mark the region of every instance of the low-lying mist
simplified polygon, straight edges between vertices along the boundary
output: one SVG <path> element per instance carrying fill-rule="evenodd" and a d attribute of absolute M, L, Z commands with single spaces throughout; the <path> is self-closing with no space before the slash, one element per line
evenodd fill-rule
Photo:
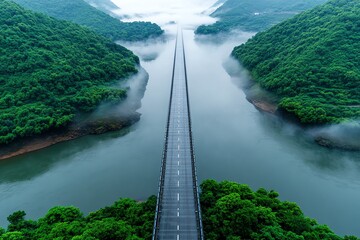
<path fill-rule="evenodd" d="M 132 50 L 137 56 L 139 56 L 142 61 L 147 62 L 155 60 L 161 53 L 164 49 L 165 47 L 164 43 L 171 38 L 175 37 L 171 35 L 167 35 L 162 38 L 152 39 L 147 40 L 147 41 L 136 42 L 132 42 L 118 41 L 117 43 L 127 48 Z"/>
<path fill-rule="evenodd" d="M 127 89 L 127 97 L 123 101 L 118 104 L 112 104 L 106 103 L 102 104 L 94 111 L 90 114 L 86 116 L 82 116 L 80 122 L 87 123 L 105 119 L 126 119 L 135 115 L 140 115 L 136 112 L 141 106 L 141 100 L 145 93 L 147 84 L 149 77 L 148 73 L 142 68 L 140 66 L 138 69 L 138 73 L 128 78 L 121 81 L 116 85 L 114 87 L 123 89 Z"/>
<path fill-rule="evenodd" d="M 314 141 L 323 146 L 331 148 L 339 148 L 349 150 L 360 150 L 360 119 L 355 119 L 344 122 L 343 123 L 326 125 L 313 127 L 305 127 L 295 123 L 289 119 L 285 119 L 280 116 L 279 112 L 275 110 L 273 113 L 272 119 L 277 125 L 281 125 L 282 131 L 283 134 L 296 137 L 299 133 L 309 140 Z M 277 105 L 278 99 L 277 97 L 265 90 L 252 80 L 248 71 L 244 68 L 241 65 L 237 60 L 230 56 L 223 64 L 224 68 L 231 77 L 233 83 L 244 91 L 248 100 L 255 105 L 256 108 L 263 112 L 271 112 L 266 110 L 267 104 L 270 106 Z M 265 109 L 261 109 L 258 104 L 260 102 Z"/>
<path fill-rule="evenodd" d="M 120 9 L 113 12 L 122 17 L 122 21 L 150 21 L 158 24 L 167 31 L 172 31 L 174 30 L 170 23 L 177 23 L 186 28 L 193 27 L 203 24 L 211 24 L 216 20 L 204 14 L 203 15 L 204 10 L 210 8 L 217 0 L 184 0 L 180 1 L 172 0 L 155 0 L 151 1 L 135 0 L 112 0 Z"/>

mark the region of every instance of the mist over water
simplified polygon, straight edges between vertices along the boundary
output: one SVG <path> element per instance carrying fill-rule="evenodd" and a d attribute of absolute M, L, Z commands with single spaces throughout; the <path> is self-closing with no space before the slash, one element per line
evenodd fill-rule
<path fill-rule="evenodd" d="M 162 0 L 147 1 L 141 0 L 111 0 L 117 5 L 121 7 L 121 10 L 114 12 L 121 16 L 126 17 L 128 21 L 149 21 L 154 22 L 162 26 L 166 30 L 174 30 L 173 23 L 181 24 L 183 28 L 189 27 L 193 28 L 198 25 L 203 24 L 209 24 L 215 22 L 215 19 L 209 17 L 203 14 L 203 11 L 211 7 L 216 1 L 216 0 Z"/>
<path fill-rule="evenodd" d="M 45 214 L 47 210 L 55 205 L 72 205 L 77 206 L 86 213 L 112 203 L 120 197 L 129 197 L 142 200 L 156 193 L 160 174 L 161 158 L 170 91 L 170 85 L 176 32 L 178 28 L 173 22 L 183 25 L 193 128 L 193 132 L 199 181 L 210 178 L 218 180 L 229 180 L 248 184 L 255 189 L 261 187 L 278 190 L 281 199 L 297 202 L 307 215 L 317 219 L 320 223 L 327 224 L 338 234 L 355 234 L 360 236 L 360 190 L 360 155 L 356 152 L 348 152 L 320 147 L 308 138 L 300 128 L 271 115 L 258 112 L 246 99 L 243 88 L 249 86 L 246 72 L 229 56 L 234 46 L 243 43 L 255 33 L 238 33 L 231 36 L 216 36 L 211 38 L 195 37 L 193 31 L 198 24 L 209 23 L 215 20 L 201 14 L 216 1 L 113 0 L 122 10 L 117 13 L 127 17 L 127 21 L 140 20 L 152 21 L 161 25 L 166 31 L 165 39 L 134 43 L 122 43 L 140 56 L 142 66 L 147 72 L 140 71 L 139 75 L 128 83 L 135 96 L 139 93 L 135 90 L 147 88 L 138 110 L 141 115 L 141 120 L 129 128 L 120 131 L 97 136 L 89 136 L 69 142 L 59 144 L 40 151 L 0 162 L 0 225 L 6 225 L 6 216 L 19 209 L 25 210 L 30 218 L 37 218 Z"/>

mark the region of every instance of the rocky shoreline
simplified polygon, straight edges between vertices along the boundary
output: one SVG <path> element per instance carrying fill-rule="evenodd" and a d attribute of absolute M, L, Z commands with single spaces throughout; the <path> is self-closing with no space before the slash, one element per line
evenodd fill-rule
<path fill-rule="evenodd" d="M 129 126 L 140 120 L 140 113 L 135 112 L 125 116 L 120 116 L 114 117 L 114 116 L 106 118 L 91 120 L 75 123 L 64 129 L 59 130 L 44 134 L 34 138 L 23 139 L 18 141 L 14 143 L 1 148 L 0 153 L 0 160 L 6 159 L 21 155 L 35 151 L 49 147 L 58 143 L 72 140 L 88 135 L 97 135 L 112 131 L 120 130 Z"/>

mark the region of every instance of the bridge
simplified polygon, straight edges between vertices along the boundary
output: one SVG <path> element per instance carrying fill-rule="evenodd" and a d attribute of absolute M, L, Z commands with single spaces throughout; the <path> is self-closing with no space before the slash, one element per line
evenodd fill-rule
<path fill-rule="evenodd" d="M 182 32 L 180 29 L 177 35 L 175 50 L 172 80 L 167 124 L 166 128 L 165 143 L 163 154 L 155 219 L 154 223 L 153 240 L 172 240 L 185 239 L 189 240 L 196 239 L 204 240 L 200 207 L 195 161 L 192 137 L 190 111 L 186 68 L 185 53 Z"/>

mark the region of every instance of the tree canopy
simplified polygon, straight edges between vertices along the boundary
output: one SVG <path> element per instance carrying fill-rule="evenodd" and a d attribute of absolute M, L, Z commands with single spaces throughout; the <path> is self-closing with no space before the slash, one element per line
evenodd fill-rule
<path fill-rule="evenodd" d="M 23 6 L 34 11 L 40 12 L 59 19 L 66 20 L 85 26 L 104 36 L 109 38 L 112 40 L 137 41 L 146 39 L 150 37 L 156 37 L 164 33 L 162 29 L 156 24 L 148 22 L 123 22 L 118 19 L 114 18 L 90 5 L 86 2 L 82 0 L 60 0 L 62 1 L 54 0 L 13 0 Z"/>
<path fill-rule="evenodd" d="M 88 3 L 92 6 L 110 15 L 111 16 L 115 17 L 117 16 L 113 13 L 114 9 L 115 11 L 121 9 L 110 0 L 83 0 Z"/>
<path fill-rule="evenodd" d="M 302 123 L 309 124 L 336 123 L 360 117 L 360 14 L 360 2 L 356 0 L 332 0 L 327 3 L 305 12 L 275 26 L 267 31 L 259 33 L 246 43 L 234 49 L 232 55 L 240 61 L 250 72 L 253 79 L 266 89 L 280 97 L 280 108 L 295 115 Z"/>
<path fill-rule="evenodd" d="M 25 219 L 26 214 L 23 210 L 15 212 L 8 217 L 9 225 L 6 232 L 0 228 L 0 240 L 46 240 L 50 239 L 73 240 L 94 240 L 98 239 L 105 240 L 110 240 L 119 239 L 130 240 L 151 239 L 156 205 L 156 196 L 151 196 L 147 201 L 141 202 L 137 202 L 131 199 L 121 199 L 117 201 L 112 205 L 91 213 L 86 217 L 78 208 L 72 206 L 66 207 L 53 207 L 47 212 L 45 216 L 36 221 Z"/>
<path fill-rule="evenodd" d="M 224 181 L 219 183 L 213 180 L 206 180 L 201 185 L 201 192 L 200 199 L 205 238 L 210 240 L 225 239 L 231 240 L 240 239 L 265 240 L 356 240 L 359 238 L 348 236 L 343 238 L 335 234 L 328 226 L 318 224 L 316 221 L 305 216 L 298 205 L 292 202 L 278 200 L 279 193 L 272 191 L 268 191 L 261 188 L 256 191 L 251 190 L 247 185 Z"/>
<path fill-rule="evenodd" d="M 19 6 L 13 2 L 1 0 L 0 5 L 0 131 L 0 145 L 9 143 L 18 138 L 40 134 L 51 129 L 63 127 L 72 122 L 76 113 L 92 111 L 102 102 L 118 102 L 126 97 L 126 90 L 111 87 L 116 81 L 137 72 L 136 66 L 139 62 L 138 58 L 130 51 L 91 31 L 86 28 L 64 21 L 57 20 L 41 14 L 36 14 Z"/>
<path fill-rule="evenodd" d="M 319 224 L 314 220 L 306 217 L 295 203 L 278 200 L 279 193 L 272 191 L 261 188 L 256 191 L 251 190 L 247 185 L 226 181 L 219 183 L 213 180 L 205 180 L 201 185 L 201 192 L 200 197 L 204 230 L 206 239 L 213 240 L 223 239 L 234 240 L 242 239 L 267 240 L 360 240 L 356 237 L 350 236 L 341 237 L 336 235 L 328 226 Z M 0 240 L 18 239 L 27 240 L 45 240 L 49 239 L 76 240 L 98 239 L 103 240 L 124 239 L 128 240 L 143 239 L 151 239 L 154 221 L 156 204 L 156 196 L 150 196 L 146 202 L 139 202 L 129 199 L 121 199 L 110 206 L 101 209 L 86 216 L 76 207 L 55 207 L 50 209 L 45 216 L 36 221 L 25 219 L 26 213 L 22 211 L 17 211 L 8 217 L 9 224 L 6 231 L 0 228 Z"/>
<path fill-rule="evenodd" d="M 239 29 L 245 31 L 255 32 L 262 31 L 305 10 L 328 1 L 326 0 L 248 0 L 226 0 L 223 5 L 219 7 L 216 11 L 210 15 L 219 19 L 216 23 L 209 25 L 200 25 L 195 32 L 197 34 L 216 34 L 222 32 L 228 32 L 234 29 Z"/>

